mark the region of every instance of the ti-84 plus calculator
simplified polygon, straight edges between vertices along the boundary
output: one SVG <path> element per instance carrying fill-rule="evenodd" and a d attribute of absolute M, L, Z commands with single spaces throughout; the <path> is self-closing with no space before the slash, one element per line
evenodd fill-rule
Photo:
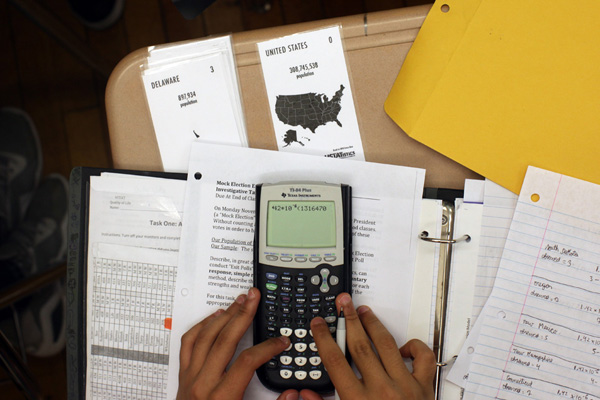
<path fill-rule="evenodd" d="M 300 390 L 306 388 L 321 393 L 333 392 L 334 388 L 324 367 L 310 330 L 310 321 L 318 315 L 325 319 L 334 338 L 336 334 L 337 314 L 335 303 L 336 296 L 343 292 L 351 293 L 351 187 L 347 185 L 312 182 L 283 182 L 275 184 L 259 184 L 256 189 L 256 224 L 254 248 L 254 284 L 261 292 L 261 301 L 253 323 L 254 343 L 257 344 L 269 338 L 284 335 L 290 338 L 291 344 L 286 350 L 272 359 L 257 370 L 260 381 L 268 388 L 275 391 L 281 391 L 292 388 Z"/>

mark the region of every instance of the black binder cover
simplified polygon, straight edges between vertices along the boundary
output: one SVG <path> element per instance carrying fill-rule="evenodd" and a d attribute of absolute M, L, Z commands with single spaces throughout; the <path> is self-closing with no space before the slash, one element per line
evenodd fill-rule
<path fill-rule="evenodd" d="M 86 368 L 86 308 L 88 229 L 88 216 L 90 181 L 90 176 L 98 176 L 104 172 L 185 180 L 187 179 L 187 175 L 183 173 L 171 173 L 144 171 L 122 170 L 103 168 L 76 167 L 71 171 L 69 187 L 69 209 L 67 233 L 68 248 L 67 253 L 67 283 L 66 287 L 67 309 L 66 361 L 67 367 L 67 381 L 68 399 L 77 400 L 85 398 Z"/>

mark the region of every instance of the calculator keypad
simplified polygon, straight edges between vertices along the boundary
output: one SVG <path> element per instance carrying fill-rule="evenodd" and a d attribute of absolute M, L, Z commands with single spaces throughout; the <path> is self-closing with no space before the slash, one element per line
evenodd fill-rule
<path fill-rule="evenodd" d="M 322 264 L 316 268 L 296 270 L 262 266 L 266 270 L 256 278 L 262 293 L 261 302 L 257 317 L 262 319 L 266 329 L 262 331 L 255 329 L 255 344 L 263 341 L 270 337 L 285 336 L 290 338 L 291 344 L 286 350 L 261 367 L 261 373 L 268 375 L 270 381 L 280 382 L 282 388 L 310 388 L 314 387 L 318 390 L 331 390 L 332 386 L 321 360 L 310 329 L 310 321 L 317 316 L 324 317 L 334 338 L 337 323 L 336 296 L 344 290 L 342 270 L 342 266 L 332 266 L 328 264 Z"/>

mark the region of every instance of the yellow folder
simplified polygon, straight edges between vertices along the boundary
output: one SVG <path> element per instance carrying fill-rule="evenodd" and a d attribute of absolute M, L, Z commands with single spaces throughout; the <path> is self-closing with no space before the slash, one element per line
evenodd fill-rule
<path fill-rule="evenodd" d="M 550 2 L 537 0 L 445 0 L 434 4 L 402 67 L 385 104 L 386 112 L 408 135 L 512 191 L 518 194 L 528 165 L 532 165 L 600 184 L 600 21 L 600 2 L 596 0 L 554 0 Z"/>

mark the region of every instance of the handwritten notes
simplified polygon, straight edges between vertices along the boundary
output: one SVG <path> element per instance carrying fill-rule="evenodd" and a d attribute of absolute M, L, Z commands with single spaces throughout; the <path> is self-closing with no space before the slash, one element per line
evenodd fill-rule
<path fill-rule="evenodd" d="M 600 186 L 530 166 L 517 205 L 492 293 L 481 316 L 483 322 L 470 370 L 464 398 L 541 399 L 600 399 L 600 207 Z"/>

